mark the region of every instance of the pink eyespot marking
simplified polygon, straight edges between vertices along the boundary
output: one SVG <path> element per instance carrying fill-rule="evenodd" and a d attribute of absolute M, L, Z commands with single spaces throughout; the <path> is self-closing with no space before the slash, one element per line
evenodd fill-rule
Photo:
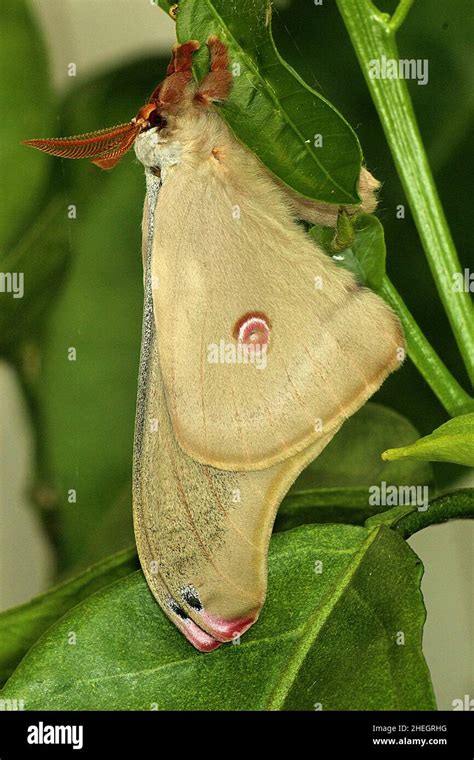
<path fill-rule="evenodd" d="M 263 346 L 269 344 L 271 328 L 270 321 L 264 313 L 258 312 L 250 312 L 242 316 L 235 324 L 233 332 L 234 338 L 240 343 L 259 345 Z"/>

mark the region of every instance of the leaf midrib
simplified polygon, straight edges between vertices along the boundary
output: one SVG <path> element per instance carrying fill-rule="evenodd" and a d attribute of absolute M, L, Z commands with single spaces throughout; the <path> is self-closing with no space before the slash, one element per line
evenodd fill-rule
<path fill-rule="evenodd" d="M 262 709 L 269 710 L 281 710 L 289 691 L 306 659 L 308 653 L 317 636 L 330 617 L 340 600 L 346 592 L 368 550 L 378 535 L 380 529 L 370 532 L 360 549 L 356 551 L 354 558 L 343 575 L 340 586 L 336 593 L 332 594 L 326 603 L 319 607 L 317 614 L 309 619 L 303 630 L 301 640 L 293 655 L 289 660 L 287 667 L 273 691 L 268 702 Z"/>
<path fill-rule="evenodd" d="M 166 669 L 170 669 L 196 662 L 196 657 L 194 653 L 190 656 L 179 660 L 175 660 L 149 668 L 105 675 L 99 675 L 96 677 L 80 678 L 74 680 L 74 687 L 81 685 L 91 685 L 103 682 L 124 679 L 133 679 L 148 675 L 152 675 Z M 298 639 L 300 631 L 305 627 L 302 625 L 285 632 L 252 640 L 247 640 L 238 647 L 247 649 L 255 646 L 293 638 Z M 37 682 L 42 692 L 48 683 L 52 685 L 57 689 L 57 681 L 53 679 L 49 680 L 45 679 Z"/>

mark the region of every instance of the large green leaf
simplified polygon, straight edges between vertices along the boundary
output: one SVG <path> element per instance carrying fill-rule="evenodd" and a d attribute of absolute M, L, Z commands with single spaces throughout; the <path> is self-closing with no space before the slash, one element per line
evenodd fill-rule
<path fill-rule="evenodd" d="M 33 644 L 45 631 L 71 608 L 98 590 L 120 578 L 133 572 L 138 565 L 135 549 L 131 549 L 110 557 L 77 576 L 67 581 L 23 605 L 6 611 L 0 614 L 0 684 L 4 683 Z M 366 526 L 371 529 L 384 525 L 395 529 L 405 538 L 430 525 L 440 523 L 450 519 L 474 518 L 474 489 L 462 489 L 455 492 L 443 495 L 430 503 L 429 510 L 421 512 L 414 506 L 400 506 L 374 516 L 367 520 Z M 352 521 L 353 515 L 348 514 Z"/>
<path fill-rule="evenodd" d="M 23 657 L 42 634 L 71 608 L 101 588 L 136 570 L 138 563 L 135 550 L 131 549 L 112 556 L 81 574 L 22 605 L 0 613 L 0 684 L 4 683 Z"/>
<path fill-rule="evenodd" d="M 42 39 L 26 0 L 3 0 L 0 13 L 2 28 L 2 43 L 0 49 L 0 67 L 2 74 L 2 84 L 0 91 L 0 174 L 3 187 L 0 217 L 0 259 L 5 256 L 21 235 L 44 191 L 50 164 L 48 157 L 21 145 L 21 140 L 44 135 L 49 137 L 53 129 L 54 100 L 50 86 L 46 54 Z M 12 298 L 10 294 L 0 294 L 1 301 Z"/>
<path fill-rule="evenodd" d="M 430 484 L 433 478 L 431 467 L 421 462 L 406 462 L 390 463 L 382 461 L 381 454 L 389 445 L 388 441 L 397 441 L 397 445 L 405 445 L 417 440 L 418 434 L 410 422 L 396 412 L 374 403 L 368 403 L 358 413 L 348 420 L 320 456 L 309 465 L 298 478 L 281 505 L 275 525 L 275 530 L 285 530 L 307 522 L 341 522 L 361 524 L 371 515 L 386 510 L 387 506 L 374 503 L 371 490 L 381 484 L 417 486 Z"/>
<path fill-rule="evenodd" d="M 419 439 L 412 444 L 386 450 L 382 455 L 383 459 L 387 461 L 406 460 L 422 460 L 448 462 L 453 462 L 463 465 L 474 467 L 474 412 L 453 418 L 435 430 L 429 435 Z"/>
<path fill-rule="evenodd" d="M 227 644 L 210 654 L 198 654 L 170 623 L 152 597 L 140 571 L 96 593 L 55 624 L 29 652 L 6 685 L 1 698 L 23 698 L 27 709 L 172 709 L 176 710 L 271 709 L 435 709 L 428 671 L 421 651 L 422 629 L 425 614 L 419 587 L 422 571 L 420 561 L 399 535 L 384 526 L 371 531 L 358 526 L 306 526 L 271 538 L 268 598 L 260 619 L 238 645 Z"/>
<path fill-rule="evenodd" d="M 269 0 L 242 0 L 238 3 L 231 3 L 226 0 L 181 0 L 177 17 L 177 35 L 180 42 L 196 38 L 203 46 L 195 56 L 195 70 L 200 79 L 208 72 L 209 62 L 205 44 L 210 35 L 218 35 L 228 47 L 234 79 L 230 96 L 220 108 L 238 138 L 251 149 L 274 174 L 304 196 L 333 204 L 358 204 L 357 185 L 361 162 L 361 152 L 357 137 L 349 125 L 327 100 L 308 86 L 303 80 L 280 56 L 272 39 Z"/>

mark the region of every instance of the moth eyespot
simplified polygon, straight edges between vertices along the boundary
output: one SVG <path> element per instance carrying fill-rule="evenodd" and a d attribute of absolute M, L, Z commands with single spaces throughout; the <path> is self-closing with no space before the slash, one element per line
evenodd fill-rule
<path fill-rule="evenodd" d="M 240 343 L 259 345 L 268 345 L 270 339 L 271 327 L 269 319 L 265 314 L 258 312 L 252 312 L 244 315 L 237 321 L 234 327 L 233 334 L 236 340 Z"/>

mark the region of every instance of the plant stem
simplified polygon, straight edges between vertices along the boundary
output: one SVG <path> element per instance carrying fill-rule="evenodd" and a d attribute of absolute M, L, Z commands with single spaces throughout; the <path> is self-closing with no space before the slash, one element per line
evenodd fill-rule
<path fill-rule="evenodd" d="M 451 519 L 474 519 L 474 489 L 466 488 L 450 493 L 445 494 L 434 500 L 424 512 L 416 510 L 402 517 L 393 524 L 393 529 L 402 534 L 405 539 L 431 525 L 445 522 Z"/>
<path fill-rule="evenodd" d="M 412 4 L 411 0 L 402 0 L 392 18 L 378 10 L 370 0 L 336 0 L 377 110 L 413 216 L 435 283 L 461 354 L 472 382 L 474 383 L 474 323 L 473 308 L 469 293 L 465 291 L 453 292 L 453 275 L 461 270 L 459 259 L 448 226 L 425 152 L 406 82 L 402 79 L 371 78 L 371 61 L 381 62 L 382 58 L 400 60 L 395 40 L 395 32 L 403 21 Z"/>
<path fill-rule="evenodd" d="M 400 0 L 400 1 L 395 11 L 391 17 L 389 23 L 391 30 L 395 33 L 402 25 L 406 17 L 414 2 L 414 0 Z"/>
<path fill-rule="evenodd" d="M 474 401 L 463 389 L 449 371 L 426 338 L 398 292 L 386 275 L 382 285 L 378 292 L 392 307 L 399 316 L 404 330 L 407 343 L 407 353 L 413 363 L 444 407 L 450 416 L 455 416 L 474 408 Z"/>

